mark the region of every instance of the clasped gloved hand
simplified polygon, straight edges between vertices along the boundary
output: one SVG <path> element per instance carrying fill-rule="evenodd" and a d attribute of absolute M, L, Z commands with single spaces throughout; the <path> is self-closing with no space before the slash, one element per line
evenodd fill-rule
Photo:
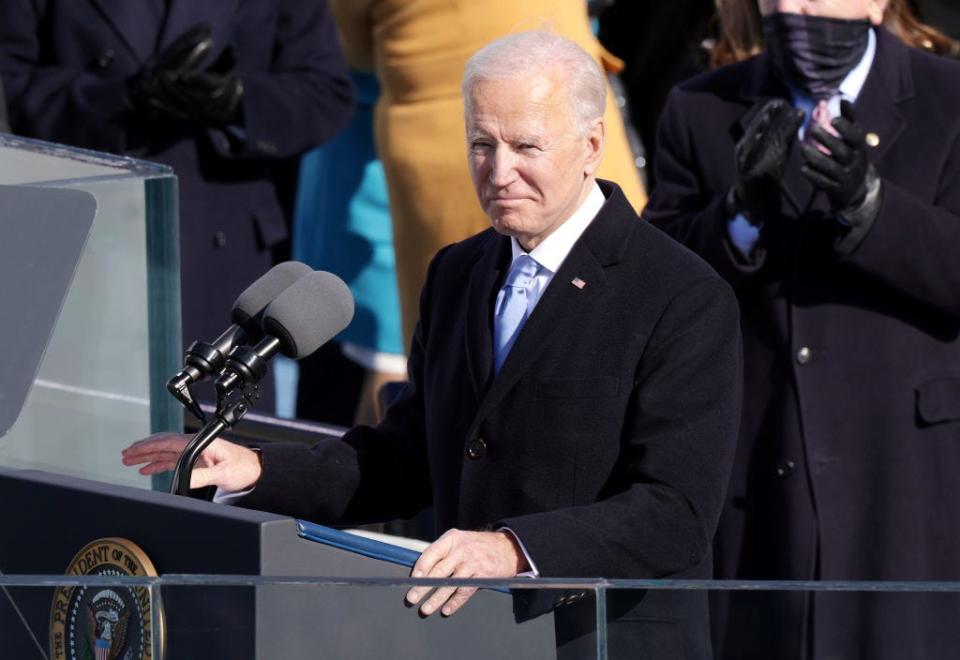
<path fill-rule="evenodd" d="M 204 60 L 214 47 L 209 27 L 202 24 L 192 28 L 179 37 L 164 50 L 150 58 L 139 75 L 132 82 L 130 88 L 131 103 L 137 109 L 148 114 L 166 116 L 182 120 L 204 123 L 225 124 L 238 122 L 242 106 L 242 84 L 232 71 L 233 65 L 232 51 L 226 50 L 218 62 L 205 70 L 200 69 Z"/>
<path fill-rule="evenodd" d="M 800 171 L 817 187 L 825 193 L 833 210 L 846 219 L 854 217 L 872 217 L 878 209 L 880 181 L 873 164 L 869 161 L 864 129 L 856 123 L 852 104 L 845 100 L 841 102 L 841 115 L 830 122 L 838 135 L 833 135 L 819 125 L 810 126 L 810 136 L 816 143 L 802 145 L 802 154 L 805 162 Z"/>
<path fill-rule="evenodd" d="M 736 145 L 734 154 L 737 177 L 733 193 L 735 210 L 741 213 L 753 224 L 759 224 L 778 213 L 781 205 L 781 185 L 785 164 L 791 147 L 797 136 L 805 116 L 802 110 L 796 109 L 784 100 L 775 99 L 767 102 L 747 127 L 743 136 Z"/>

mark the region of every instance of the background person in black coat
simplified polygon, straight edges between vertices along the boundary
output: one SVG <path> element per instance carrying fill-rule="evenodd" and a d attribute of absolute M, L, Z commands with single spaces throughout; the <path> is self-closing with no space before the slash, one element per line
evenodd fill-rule
<path fill-rule="evenodd" d="M 186 346 L 196 339 L 211 341 L 229 322 L 230 308 L 238 293 L 273 264 L 271 250 L 288 238 L 288 216 L 300 153 L 326 140 L 347 123 L 353 107 L 353 94 L 333 23 L 324 1 L 261 0 L 0 0 L 0 76 L 7 91 L 11 126 L 16 133 L 70 145 L 135 156 L 173 166 L 179 181 L 183 341 Z"/>
<path fill-rule="evenodd" d="M 960 461 L 960 156 L 960 62 L 907 47 L 879 25 L 884 2 L 845 0 L 819 3 L 764 0 L 759 6 L 765 14 L 788 10 L 795 16 L 767 23 L 767 53 L 685 82 L 673 91 L 662 117 L 656 166 L 659 179 L 644 216 L 701 254 L 734 286 L 740 301 L 745 348 L 745 404 L 735 468 L 715 544 L 716 574 L 719 578 L 858 580 L 960 580 L 960 483 L 952 473 Z M 960 610 L 957 597 L 880 594 L 808 595 L 795 593 L 722 596 L 714 604 L 718 656 L 733 658 L 944 658 L 960 656 L 956 625 Z M 834 82 L 853 104 L 845 108 L 833 89 L 828 91 L 837 137 L 806 123 L 801 130 L 815 140 L 805 145 L 797 136 L 808 115 L 796 112 L 831 76 L 803 77 L 792 68 L 805 68 L 802 48 L 787 58 L 788 43 L 818 43 L 816 8 L 850 19 L 869 18 L 870 24 L 829 21 L 832 47 L 844 44 L 831 63 L 848 62 Z"/>
<path fill-rule="evenodd" d="M 432 504 L 441 537 L 424 552 L 413 575 L 508 577 L 532 568 L 542 576 L 675 577 L 708 578 L 711 570 L 710 543 L 723 498 L 739 418 L 740 352 L 736 307 L 731 290 L 704 262 L 637 217 L 617 185 L 593 179 L 603 151 L 603 77 L 594 61 L 575 44 L 546 32 L 532 32 L 506 37 L 478 52 L 467 66 L 465 93 L 470 166 L 477 192 L 494 228 L 442 250 L 433 261 L 422 293 L 420 316 L 409 357 L 409 383 L 377 428 L 355 427 L 341 439 L 324 439 L 313 447 L 275 443 L 261 448 L 262 468 L 252 451 L 218 439 L 207 450 L 204 469 L 194 470 L 194 485 L 215 483 L 229 491 L 254 487 L 238 504 L 323 522 L 352 523 L 409 517 Z M 711 658 L 704 592 L 652 592 L 613 595 L 609 601 L 611 657 Z M 498 372 L 494 370 L 495 301 L 513 264 L 528 258 L 539 261 L 548 279 L 530 290 L 540 297 Z M 595 654 L 595 606 L 587 599 L 557 610 L 557 635 L 564 658 Z M 147 463 L 145 474 L 170 469 L 184 445 L 183 437 L 162 436 L 137 443 L 125 451 L 125 464 Z M 440 590 L 430 598 L 414 588 L 407 597 L 425 614 L 457 611 L 473 590 Z"/>

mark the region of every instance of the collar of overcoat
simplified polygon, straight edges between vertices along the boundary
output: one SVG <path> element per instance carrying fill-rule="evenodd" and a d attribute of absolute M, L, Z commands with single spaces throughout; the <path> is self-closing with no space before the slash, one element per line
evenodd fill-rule
<path fill-rule="evenodd" d="M 875 133 L 879 139 L 878 145 L 871 149 L 871 158 L 876 166 L 883 156 L 902 134 L 906 126 L 906 120 L 899 106 L 914 96 L 914 83 L 910 66 L 908 47 L 883 27 L 876 28 L 877 46 L 872 66 L 862 89 L 854 105 L 856 119 L 867 133 Z M 753 65 L 749 68 L 740 92 L 742 99 L 751 106 L 731 130 L 735 140 L 739 140 L 748 125 L 763 105 L 763 101 L 774 98 L 792 98 L 789 89 L 774 73 L 769 58 L 763 53 L 755 58 Z M 799 148 L 795 145 L 788 158 L 783 185 L 786 196 L 798 215 L 809 209 L 815 197 L 813 185 L 801 174 L 802 157 Z M 821 195 L 819 203 L 826 204 Z"/>
<path fill-rule="evenodd" d="M 141 3 L 128 0 L 87 0 L 93 5 L 138 62 L 145 63 L 154 52 L 159 52 L 182 34 L 199 23 L 206 23 L 210 26 L 215 48 L 206 60 L 211 64 L 229 44 L 233 22 L 240 0 L 155 0 L 166 6 L 161 25 L 146 24 Z"/>
<path fill-rule="evenodd" d="M 588 311 L 591 304 L 603 295 L 612 268 L 620 262 L 639 219 L 619 187 L 612 182 L 597 180 L 607 200 L 598 214 L 572 248 L 524 326 L 496 378 L 492 378 L 492 315 L 493 303 L 510 263 L 510 238 L 492 233 L 473 267 L 468 285 L 467 328 L 465 346 L 470 373 L 479 408 L 476 420 L 481 420 L 530 368 L 557 337 L 578 332 L 577 323 Z M 581 288 L 572 283 L 577 278 L 586 284 Z"/>

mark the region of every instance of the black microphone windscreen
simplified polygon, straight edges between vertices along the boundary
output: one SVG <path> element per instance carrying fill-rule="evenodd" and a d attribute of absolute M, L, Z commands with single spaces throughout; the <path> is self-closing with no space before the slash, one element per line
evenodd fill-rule
<path fill-rule="evenodd" d="M 338 277 L 328 272 L 316 271 L 300 278 L 266 308 L 262 323 L 264 332 L 281 340 L 281 353 L 295 359 L 299 359 L 311 354 L 345 328 L 353 318 L 354 302 L 348 286 Z"/>
<path fill-rule="evenodd" d="M 245 326 L 259 313 L 288 288 L 303 276 L 313 272 L 311 268 L 305 264 L 294 261 L 288 261 L 276 265 L 250 285 L 243 291 L 234 303 L 231 316 L 232 322 L 241 326 Z"/>

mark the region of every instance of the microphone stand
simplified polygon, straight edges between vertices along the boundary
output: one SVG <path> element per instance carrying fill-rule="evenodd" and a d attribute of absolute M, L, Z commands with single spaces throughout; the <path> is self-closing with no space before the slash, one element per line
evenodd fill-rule
<path fill-rule="evenodd" d="M 218 400 L 216 412 L 213 417 L 189 442 L 179 457 L 172 480 L 170 490 L 172 494 L 190 496 L 190 485 L 193 468 L 201 453 L 218 435 L 234 426 L 249 410 L 260 397 L 259 382 L 266 373 L 268 360 L 279 350 L 281 341 L 269 336 L 254 348 L 239 346 L 232 351 L 227 359 L 225 368 L 216 381 Z"/>
<path fill-rule="evenodd" d="M 211 344 L 200 341 L 193 342 L 186 352 L 184 368 L 167 382 L 167 390 L 197 419 L 202 423 L 206 423 L 206 416 L 190 390 L 190 385 L 210 375 L 221 371 L 227 358 L 224 354 L 230 347 L 240 343 L 244 336 L 244 329 L 234 324 Z"/>

